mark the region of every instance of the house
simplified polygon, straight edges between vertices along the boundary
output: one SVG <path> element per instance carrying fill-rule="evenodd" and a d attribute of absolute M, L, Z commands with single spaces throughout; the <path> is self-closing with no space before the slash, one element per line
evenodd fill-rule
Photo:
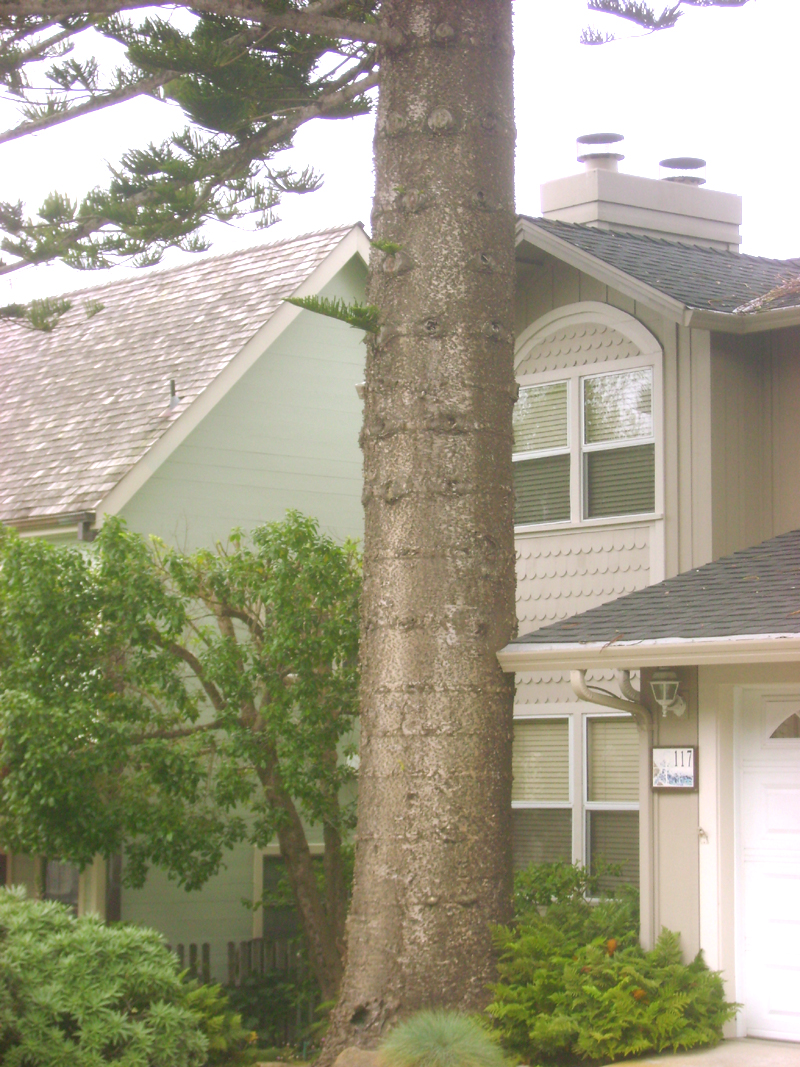
<path fill-rule="evenodd" d="M 345 324 L 283 303 L 284 296 L 317 294 L 349 300 L 362 296 L 370 242 L 359 224 L 197 261 L 187 266 L 153 271 L 69 296 L 72 306 L 51 334 L 0 325 L 0 521 L 23 533 L 66 545 L 89 540 L 105 515 L 121 515 L 132 529 L 186 549 L 225 542 L 231 530 L 282 518 L 290 507 L 315 516 L 325 532 L 338 539 L 361 535 L 361 458 L 357 438 L 362 412 L 355 386 L 363 378 L 363 350 L 358 333 Z M 120 861 L 97 862 L 79 877 L 73 867 L 23 856 L 4 857 L 5 881 L 24 882 L 83 910 L 156 926 L 172 944 L 209 944 L 212 972 L 224 978 L 228 943 L 261 935 L 263 911 L 247 911 L 241 901 L 261 899 L 261 883 L 275 849 L 256 854 L 244 846 L 228 856 L 226 867 L 201 892 L 188 894 L 154 870 L 142 890 L 120 889 Z"/>
<path fill-rule="evenodd" d="M 739 1032 L 800 1039 L 796 905 L 799 874 L 800 669 L 791 583 L 800 525 L 800 297 L 790 280 L 800 274 L 800 261 L 777 261 L 740 254 L 740 198 L 698 185 L 696 160 L 679 160 L 678 180 L 650 180 L 618 171 L 618 141 L 583 139 L 585 171 L 543 187 L 543 217 L 518 219 L 517 363 L 520 397 L 515 414 L 519 633 L 499 658 L 517 676 L 513 802 L 515 862 L 560 859 L 617 864 L 641 888 L 643 942 L 651 945 L 662 924 L 680 932 L 687 957 L 702 948 L 710 965 L 724 970 L 730 997 L 744 1003 Z M 353 385 L 361 378 L 362 350 L 348 327 L 277 304 L 290 291 L 360 296 L 369 242 L 358 227 L 201 262 L 88 293 L 50 337 L 14 338 L 22 357 L 3 371 L 24 415 L 10 430 L 11 406 L 0 412 L 0 448 L 25 459 L 13 484 L 0 482 L 0 518 L 29 532 L 60 539 L 87 537 L 102 513 L 121 513 L 134 528 L 194 546 L 298 506 L 339 537 L 360 531 L 359 405 Z M 220 931 L 211 953 L 261 930 L 238 901 L 260 898 L 264 856 L 241 853 L 201 894 L 188 898 L 154 872 L 144 891 L 122 891 L 122 915 L 158 926 L 174 942 L 206 940 L 212 922 Z M 81 883 L 82 906 L 102 911 L 115 886 L 100 863 Z M 658 773 L 668 784 L 654 791 L 651 748 L 662 749 Z M 20 878 L 21 857 L 10 857 L 9 878 Z M 694 777 L 668 762 L 692 761 Z"/>
<path fill-rule="evenodd" d="M 598 135 L 578 143 L 585 171 L 542 188 L 543 218 L 520 218 L 515 459 L 520 635 L 499 654 L 505 670 L 515 671 L 514 840 L 517 862 L 560 858 L 620 864 L 626 879 L 640 883 L 643 943 L 652 944 L 662 926 L 679 931 L 687 958 L 702 949 L 708 963 L 724 973 L 730 998 L 742 1003 L 736 1033 L 800 1041 L 800 947 L 797 908 L 800 885 L 800 284 L 800 260 L 776 261 L 739 253 L 740 198 L 701 187 L 697 159 L 672 160 L 672 180 L 652 180 L 618 172 L 619 140 Z"/>

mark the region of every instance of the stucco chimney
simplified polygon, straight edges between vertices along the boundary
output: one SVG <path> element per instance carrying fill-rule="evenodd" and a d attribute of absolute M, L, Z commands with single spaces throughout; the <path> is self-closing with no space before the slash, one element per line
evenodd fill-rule
<path fill-rule="evenodd" d="M 620 153 L 621 134 L 598 133 L 578 137 L 578 160 L 586 165 L 583 172 L 545 183 L 540 187 L 543 218 L 583 224 L 601 229 L 640 234 L 730 251 L 738 251 L 741 241 L 742 200 L 737 195 L 704 188 L 705 180 L 697 171 L 705 167 L 705 161 L 694 157 L 673 157 L 661 161 L 661 167 L 672 172 L 664 179 L 652 179 L 619 172 L 617 163 L 625 157 Z"/>

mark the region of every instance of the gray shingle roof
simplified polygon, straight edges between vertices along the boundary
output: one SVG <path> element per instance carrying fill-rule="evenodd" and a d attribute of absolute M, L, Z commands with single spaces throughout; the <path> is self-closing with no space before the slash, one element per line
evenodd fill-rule
<path fill-rule="evenodd" d="M 169 381 L 174 378 L 182 409 L 205 389 L 251 337 L 353 228 L 342 227 L 219 256 L 199 259 L 183 267 L 144 272 L 133 278 L 68 295 L 73 306 L 49 335 L 9 323 L 0 323 L 0 521 L 10 522 L 92 510 L 168 428 Z M 85 305 L 94 300 L 103 305 L 98 313 L 88 318 Z"/>
<path fill-rule="evenodd" d="M 643 642 L 674 638 L 691 639 L 756 635 L 800 633 L 800 530 L 795 530 L 585 612 L 517 638 L 510 644 L 545 645 L 603 643 L 614 641 Z"/>
<path fill-rule="evenodd" d="M 800 258 L 777 260 L 694 246 L 670 240 L 604 230 L 585 225 L 523 216 L 540 229 L 572 245 L 691 308 L 724 312 L 731 312 L 776 288 L 782 281 L 800 275 Z M 800 306 L 800 291 L 790 302 L 774 306 Z"/>

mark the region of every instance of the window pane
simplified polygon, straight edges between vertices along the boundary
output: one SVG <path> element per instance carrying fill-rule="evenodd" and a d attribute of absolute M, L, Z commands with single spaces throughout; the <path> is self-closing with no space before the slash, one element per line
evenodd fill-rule
<path fill-rule="evenodd" d="M 79 872 L 76 867 L 48 859 L 45 866 L 43 899 L 61 902 L 77 912 L 79 888 Z"/>
<path fill-rule="evenodd" d="M 592 870 L 600 860 L 605 864 L 613 864 L 621 866 L 621 876 L 606 875 L 601 878 L 600 888 L 607 891 L 620 884 L 639 885 L 639 812 L 592 811 L 587 813 L 589 828 L 589 859 Z"/>
<path fill-rule="evenodd" d="M 287 903 L 263 903 L 263 937 L 274 940 L 292 939 L 299 933 L 299 923 L 294 905 L 288 902 L 291 898 L 283 859 L 279 857 L 263 856 L 263 893 L 265 901 L 278 900 L 287 900 Z"/>
<path fill-rule="evenodd" d="M 537 863 L 561 861 L 572 862 L 572 816 L 570 809 L 536 809 L 522 810 L 518 809 L 513 812 L 513 861 L 516 868 L 526 867 L 531 863 Z"/>
<path fill-rule="evenodd" d="M 586 798 L 590 801 L 622 801 L 639 802 L 639 740 L 637 727 L 631 720 L 592 718 L 587 721 L 588 752 L 587 757 L 588 786 Z"/>
<path fill-rule="evenodd" d="M 655 469 L 653 444 L 592 452 L 585 455 L 586 475 L 587 518 L 630 514 L 653 511 L 655 507 L 654 479 Z"/>
<path fill-rule="evenodd" d="M 568 447 L 567 382 L 556 382 L 544 385 L 521 388 L 518 400 L 513 411 L 514 451 L 519 452 L 551 450 Z"/>
<path fill-rule="evenodd" d="M 785 739 L 800 738 L 800 715 L 793 713 L 770 734 L 771 739 Z"/>
<path fill-rule="evenodd" d="M 629 440 L 653 436 L 652 395 L 652 368 L 643 368 L 639 370 L 584 379 L 584 442 L 589 444 L 621 440 Z"/>
<path fill-rule="evenodd" d="M 514 524 L 522 524 L 566 521 L 570 520 L 570 456 L 565 454 L 537 459 L 518 461 L 513 464 L 515 499 Z"/>
<path fill-rule="evenodd" d="M 516 801 L 569 801 L 569 727 L 567 719 L 543 719 L 514 723 L 514 738 L 512 768 L 513 778 L 512 799 Z"/>

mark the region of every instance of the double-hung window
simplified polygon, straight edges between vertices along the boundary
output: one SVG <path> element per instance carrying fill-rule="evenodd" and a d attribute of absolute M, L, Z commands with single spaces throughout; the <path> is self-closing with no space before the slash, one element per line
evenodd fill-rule
<path fill-rule="evenodd" d="M 632 718 L 580 712 L 549 714 L 515 719 L 514 730 L 512 807 L 514 864 L 520 868 L 532 863 L 575 860 L 601 873 L 601 887 L 608 888 L 621 881 L 638 885 L 639 869 L 639 734 Z M 619 868 L 619 874 L 608 874 L 608 867 Z"/>
<path fill-rule="evenodd" d="M 569 522 L 651 513 L 655 510 L 655 461 L 654 368 L 650 365 L 627 370 L 588 375 L 576 369 L 568 378 L 523 386 L 514 412 L 514 438 L 515 524 L 522 525 Z"/>

